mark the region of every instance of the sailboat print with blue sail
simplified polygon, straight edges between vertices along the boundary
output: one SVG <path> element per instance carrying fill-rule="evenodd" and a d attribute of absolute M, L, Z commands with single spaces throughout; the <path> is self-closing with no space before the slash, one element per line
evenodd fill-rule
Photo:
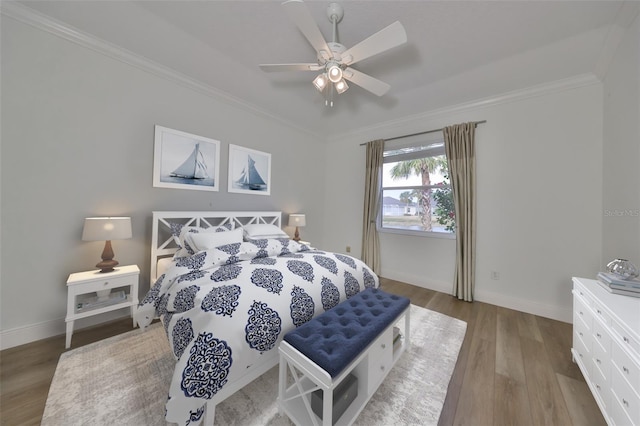
<path fill-rule="evenodd" d="M 251 190 L 261 190 L 266 188 L 266 184 L 260 175 L 255 166 L 255 162 L 250 155 L 247 155 L 247 163 L 244 167 L 241 172 L 240 178 L 235 182 L 244 188 L 247 188 Z"/>
<path fill-rule="evenodd" d="M 196 143 L 193 151 L 189 157 L 177 168 L 173 172 L 169 173 L 171 177 L 176 177 L 188 179 L 205 179 L 209 178 L 207 167 L 203 154 L 200 150 L 199 143 Z"/>

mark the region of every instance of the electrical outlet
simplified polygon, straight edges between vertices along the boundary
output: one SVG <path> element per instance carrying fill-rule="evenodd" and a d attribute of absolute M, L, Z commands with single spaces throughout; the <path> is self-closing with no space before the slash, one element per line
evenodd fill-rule
<path fill-rule="evenodd" d="M 491 271 L 491 279 L 495 280 L 499 280 L 500 278 L 499 272 L 497 271 Z"/>
<path fill-rule="evenodd" d="M 350 253 L 351 251 L 351 246 L 346 246 L 346 253 Z"/>

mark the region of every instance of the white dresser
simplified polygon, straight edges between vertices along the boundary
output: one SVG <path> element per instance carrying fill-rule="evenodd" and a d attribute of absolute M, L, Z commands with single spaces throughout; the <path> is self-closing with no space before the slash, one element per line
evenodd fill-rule
<path fill-rule="evenodd" d="M 573 343 L 572 354 L 593 394 L 608 424 L 621 426 L 640 425 L 640 298 L 612 294 L 595 280 L 573 277 Z"/>

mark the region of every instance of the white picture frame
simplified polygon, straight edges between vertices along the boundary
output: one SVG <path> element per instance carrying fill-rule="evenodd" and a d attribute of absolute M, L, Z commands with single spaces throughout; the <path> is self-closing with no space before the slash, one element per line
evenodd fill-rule
<path fill-rule="evenodd" d="M 155 126 L 153 183 L 154 187 L 196 190 L 205 191 L 219 191 L 220 149 L 220 141 L 157 125 Z"/>
<path fill-rule="evenodd" d="M 271 154 L 243 147 L 237 145 L 229 144 L 229 151 L 228 176 L 228 192 L 233 193 L 239 193 L 257 195 L 270 195 L 271 191 Z"/>

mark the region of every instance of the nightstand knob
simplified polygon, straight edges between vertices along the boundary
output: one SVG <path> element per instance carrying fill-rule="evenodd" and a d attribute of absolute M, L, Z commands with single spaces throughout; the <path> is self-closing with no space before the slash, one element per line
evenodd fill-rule
<path fill-rule="evenodd" d="M 386 344 L 384 342 L 382 345 L 381 343 L 381 348 L 384 349 L 386 348 Z"/>

